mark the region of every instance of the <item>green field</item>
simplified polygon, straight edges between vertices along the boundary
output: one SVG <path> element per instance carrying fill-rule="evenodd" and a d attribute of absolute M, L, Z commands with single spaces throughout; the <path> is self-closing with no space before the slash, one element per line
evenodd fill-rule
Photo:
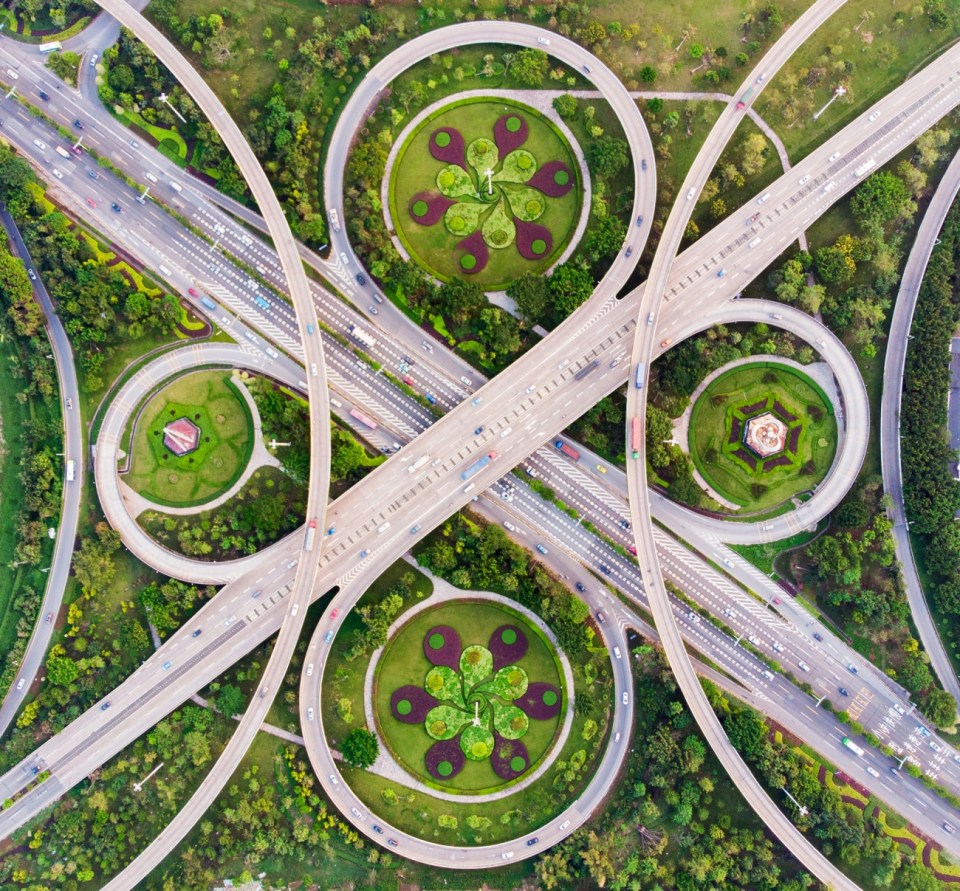
<path fill-rule="evenodd" d="M 549 229 L 553 236 L 553 248 L 549 254 L 534 262 L 519 255 L 515 241 L 501 249 L 490 248 L 490 259 L 486 268 L 467 277 L 486 289 L 500 289 L 525 272 L 538 272 L 548 267 L 559 258 L 576 226 L 582 197 L 579 168 L 566 141 L 552 123 L 529 107 L 508 100 L 463 100 L 440 110 L 423 121 L 410 135 L 396 156 L 390 187 L 390 209 L 395 229 L 404 245 L 430 273 L 445 281 L 462 275 L 455 246 L 461 239 L 447 230 L 443 220 L 429 226 L 417 224 L 411 216 L 408 207 L 411 197 L 422 191 L 437 192 L 437 175 L 447 165 L 431 156 L 429 146 L 430 135 L 440 126 L 459 130 L 467 146 L 480 137 L 493 140 L 494 123 L 508 111 L 516 110 L 529 126 L 528 136 L 521 148 L 534 156 L 538 167 L 549 161 L 562 161 L 572 170 L 576 179 L 574 187 L 563 197 L 544 197 L 545 210 L 535 223 Z M 512 184 L 498 184 L 506 191 L 518 188 Z M 503 167 L 502 157 L 494 172 Z"/>
<path fill-rule="evenodd" d="M 249 459 L 253 445 L 252 420 L 244 400 L 230 379 L 230 372 L 204 371 L 190 374 L 168 385 L 150 398 L 137 421 L 133 435 L 131 466 L 124 479 L 136 491 L 157 503 L 170 506 L 192 506 L 202 504 L 228 490 L 241 475 Z M 185 416 L 199 426 L 201 435 L 199 448 L 179 458 L 163 444 L 163 429 L 166 423 Z"/>
<path fill-rule="evenodd" d="M 504 785 L 504 780 L 493 771 L 490 759 L 467 761 L 463 771 L 441 785 L 424 768 L 424 755 L 434 742 L 421 724 L 405 724 L 391 715 L 390 696 L 398 688 L 408 683 L 423 688 L 425 675 L 433 667 L 424 654 L 423 643 L 425 633 L 436 625 L 449 625 L 458 631 L 464 648 L 476 644 L 486 646 L 493 632 L 503 624 L 513 624 L 523 629 L 529 643 L 529 650 L 518 663 L 528 674 L 530 682 L 543 681 L 564 689 L 551 644 L 517 612 L 491 602 L 462 601 L 452 605 L 443 606 L 420 613 L 401 629 L 387 645 L 377 667 L 374 697 L 378 728 L 394 757 L 412 774 L 429 785 L 446 790 L 479 793 Z M 560 716 L 546 721 L 530 719 L 528 732 L 521 739 L 529 752 L 531 768 L 547 753 L 560 723 Z"/>
<path fill-rule="evenodd" d="M 823 391 L 807 376 L 783 364 L 757 362 L 730 370 L 716 378 L 699 397 L 691 413 L 689 450 L 697 468 L 709 484 L 725 498 L 751 510 L 764 510 L 780 504 L 802 491 L 813 489 L 824 477 L 832 464 L 837 442 L 837 426 L 832 406 Z M 729 442 L 735 415 L 742 407 L 754 405 L 764 399 L 775 400 L 797 417 L 802 428 L 791 464 L 773 469 L 750 470 L 745 463 L 733 455 L 736 445 Z"/>

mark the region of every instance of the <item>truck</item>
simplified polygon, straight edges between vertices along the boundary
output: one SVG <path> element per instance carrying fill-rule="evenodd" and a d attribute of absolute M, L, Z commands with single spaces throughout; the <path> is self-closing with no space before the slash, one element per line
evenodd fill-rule
<path fill-rule="evenodd" d="M 754 88 L 750 87 L 743 93 L 736 105 L 737 110 L 743 110 L 754 92 Z"/>
<path fill-rule="evenodd" d="M 368 348 L 372 348 L 376 346 L 378 342 L 375 338 L 359 326 L 351 323 L 347 328 L 348 331 L 353 338 Z"/>
<path fill-rule="evenodd" d="M 859 757 L 863 757 L 864 753 L 864 749 L 853 742 L 850 738 L 846 736 L 842 738 L 842 744 L 852 751 Z"/>
<path fill-rule="evenodd" d="M 578 381 L 583 379 L 595 370 L 600 364 L 599 360 L 595 360 L 582 368 L 574 375 L 574 379 Z"/>
<path fill-rule="evenodd" d="M 72 154 L 61 146 L 55 146 L 55 150 L 57 154 L 66 159 L 70 159 Z"/>
<path fill-rule="evenodd" d="M 429 455 L 424 455 L 417 459 L 407 470 L 408 474 L 415 472 L 417 470 L 426 464 L 429 459 Z"/>
<path fill-rule="evenodd" d="M 642 440 L 641 419 L 638 417 L 633 417 L 631 423 L 631 455 L 632 459 L 639 459 L 642 449 Z"/>
<path fill-rule="evenodd" d="M 856 167 L 854 172 L 856 177 L 862 177 L 872 169 L 875 165 L 875 159 L 870 158 L 857 167 Z"/>
<path fill-rule="evenodd" d="M 75 461 L 71 459 L 66 462 L 66 480 L 69 482 L 75 480 Z"/>
<path fill-rule="evenodd" d="M 492 461 L 500 457 L 496 451 L 492 451 L 480 458 L 460 473 L 461 479 L 465 481 L 469 479 L 485 467 Z"/>
<path fill-rule="evenodd" d="M 574 449 L 562 440 L 556 440 L 554 443 L 554 447 L 574 461 L 579 461 L 580 457 L 580 453 Z"/>
<path fill-rule="evenodd" d="M 637 366 L 635 378 L 635 385 L 637 389 L 642 389 L 644 383 L 645 373 L 645 364 L 641 362 Z"/>
<path fill-rule="evenodd" d="M 355 408 L 351 408 L 349 415 L 365 426 L 372 430 L 377 429 L 379 423 L 362 412 Z"/>

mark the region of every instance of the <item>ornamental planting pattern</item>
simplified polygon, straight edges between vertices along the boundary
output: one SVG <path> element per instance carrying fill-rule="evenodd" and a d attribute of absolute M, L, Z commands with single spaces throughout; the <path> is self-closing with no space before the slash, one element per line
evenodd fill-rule
<path fill-rule="evenodd" d="M 464 274 L 476 274 L 486 267 L 492 251 L 515 248 L 523 259 L 537 262 L 550 254 L 555 242 L 550 228 L 536 222 L 546 210 L 549 199 L 563 197 L 574 187 L 575 177 L 569 166 L 556 159 L 540 164 L 533 153 L 523 148 L 530 130 L 523 114 L 513 112 L 501 116 L 494 125 L 493 140 L 480 135 L 468 144 L 458 129 L 440 126 L 429 137 L 429 150 L 433 158 L 445 164 L 436 176 L 435 188 L 427 187 L 413 195 L 407 208 L 411 218 L 421 226 L 434 226 L 442 220 L 447 232 L 457 240 L 452 247 L 459 268 Z"/>
<path fill-rule="evenodd" d="M 423 652 L 433 666 L 425 676 L 423 687 L 404 685 L 393 692 L 390 701 L 392 715 L 396 720 L 410 724 L 421 724 L 434 743 L 424 755 L 426 769 L 435 780 L 445 781 L 459 773 L 469 760 L 478 762 L 490 759 L 494 771 L 502 780 L 512 780 L 523 775 L 531 767 L 531 758 L 521 738 L 528 732 L 530 720 L 548 721 L 557 717 L 561 707 L 561 691 L 552 683 L 530 682 L 526 670 L 519 664 L 528 650 L 528 640 L 522 629 L 511 623 L 496 628 L 486 646 L 474 644 L 464 647 L 457 631 L 448 625 L 433 626 L 423 637 Z"/>

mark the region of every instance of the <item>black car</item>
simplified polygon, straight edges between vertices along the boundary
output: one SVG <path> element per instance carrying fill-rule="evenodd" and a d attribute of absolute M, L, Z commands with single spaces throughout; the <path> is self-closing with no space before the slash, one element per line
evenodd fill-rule
<path fill-rule="evenodd" d="M 583 593 L 586 591 L 585 586 L 580 582 L 576 582 L 575 586 L 578 592 Z"/>
<path fill-rule="evenodd" d="M 108 709 L 110 706 L 110 701 L 106 701 L 101 705 L 100 709 L 104 711 Z"/>
<path fill-rule="evenodd" d="M 647 160 L 643 158 L 641 164 L 643 172 L 644 170 L 645 172 L 648 168 Z"/>
<path fill-rule="evenodd" d="M 122 208 L 118 203 L 114 202 L 112 203 L 111 204 L 111 209 L 116 213 L 120 213 L 122 212 Z"/>
<path fill-rule="evenodd" d="M 481 425 L 474 429 L 474 435 L 479 435 L 484 431 L 485 427 Z"/>
<path fill-rule="evenodd" d="M 42 90 L 40 90 L 39 93 L 40 98 L 45 101 L 49 101 L 51 99 L 50 98 L 49 94 Z"/>
<path fill-rule="evenodd" d="M 387 841 L 388 845 L 392 846 L 393 847 L 398 847 L 398 842 L 394 839 L 388 839 Z"/>
<path fill-rule="evenodd" d="M 79 130 L 83 130 L 84 129 L 84 125 L 81 120 L 78 119 L 73 122 L 73 126 Z"/>
<path fill-rule="evenodd" d="M 356 280 L 359 285 L 364 286 L 366 283 L 366 279 L 364 275 L 358 273 L 356 276 Z"/>
<path fill-rule="evenodd" d="M 621 527 L 628 530 L 632 527 L 629 521 L 625 519 L 624 519 L 620 521 L 620 523 Z"/>
<path fill-rule="evenodd" d="M 839 693 L 843 696 L 849 696 L 848 690 L 847 689 L 843 687 L 839 687 Z"/>
<path fill-rule="evenodd" d="M 379 834 L 383 834 L 383 829 L 378 825 L 373 823 L 372 828 L 375 832 Z"/>
<path fill-rule="evenodd" d="M 198 628 L 192 633 L 192 637 L 196 638 L 200 636 L 202 632 L 202 629 Z"/>
<path fill-rule="evenodd" d="M 532 846 L 538 843 L 539 840 L 538 837 L 534 837 L 530 839 L 526 842 L 527 847 L 528 846 Z"/>
<path fill-rule="evenodd" d="M 823 637 L 818 632 L 814 632 L 812 636 L 813 636 L 813 638 L 819 642 L 823 642 Z"/>
<path fill-rule="evenodd" d="M 600 564 L 599 568 L 602 573 L 609 576 L 611 572 L 610 568 L 605 564 Z"/>

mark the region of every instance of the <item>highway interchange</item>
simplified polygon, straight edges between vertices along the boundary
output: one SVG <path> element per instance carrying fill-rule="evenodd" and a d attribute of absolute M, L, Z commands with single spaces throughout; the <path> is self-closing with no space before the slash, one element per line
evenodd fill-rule
<path fill-rule="evenodd" d="M 539 362 L 527 362 L 528 368 L 521 369 L 516 365 L 511 371 L 511 382 L 503 382 L 500 378 L 483 391 L 484 405 L 468 408 L 465 404 L 458 410 L 434 425 L 430 432 L 423 434 L 423 438 L 418 440 L 414 448 L 429 448 L 428 442 L 438 440 L 442 441 L 444 437 L 437 433 L 434 439 L 430 439 L 434 428 L 441 428 L 453 426 L 454 433 L 452 434 L 445 430 L 445 435 L 452 441 L 459 442 L 470 439 L 470 429 L 478 417 L 483 417 L 495 426 L 487 428 L 492 433 L 498 429 L 502 430 L 509 426 L 517 428 L 519 412 L 514 410 L 518 417 L 514 419 L 488 416 L 485 404 L 510 405 L 512 400 L 521 403 L 517 408 L 523 410 L 524 414 L 523 420 L 530 422 L 523 442 L 519 442 L 520 436 L 515 443 L 512 437 L 510 443 L 512 455 L 506 455 L 497 468 L 484 479 L 485 483 L 492 482 L 495 477 L 501 475 L 508 468 L 523 458 L 530 447 L 547 438 L 544 434 L 551 436 L 564 425 L 572 416 L 571 410 L 564 412 L 564 408 L 568 408 L 571 398 L 565 406 L 547 405 L 545 397 L 561 385 L 576 398 L 578 404 L 588 404 L 581 401 L 581 394 L 572 392 L 570 379 L 579 357 L 566 372 L 558 373 L 560 363 L 566 361 L 566 347 L 561 338 L 555 335 L 547 341 L 553 340 L 552 350 L 537 348 Z M 792 219 L 786 225 L 779 208 L 789 202 L 794 205 L 798 199 L 792 193 L 796 192 L 795 186 L 791 187 L 782 180 L 770 190 L 777 198 L 771 206 L 771 210 L 762 223 L 763 240 L 770 243 L 767 248 L 752 251 L 745 259 L 729 256 L 737 246 L 727 246 L 728 253 L 724 254 L 723 263 L 730 270 L 727 281 L 718 284 L 707 276 L 701 276 L 698 280 L 699 286 L 693 291 L 695 279 L 704 257 L 711 256 L 709 250 L 717 251 L 717 245 L 722 245 L 722 240 L 714 240 L 711 244 L 707 244 L 709 236 L 698 242 L 695 259 L 690 251 L 679 257 L 671 272 L 674 294 L 679 294 L 689 287 L 691 293 L 695 293 L 699 301 L 698 307 L 709 301 L 718 313 L 725 311 L 738 318 L 743 318 L 743 314 L 738 314 L 736 305 L 729 304 L 730 289 L 723 286 L 734 286 L 733 279 L 740 275 L 744 276 L 735 284 L 735 289 L 739 289 L 750 274 L 751 268 L 756 273 L 762 270 L 768 261 L 761 256 L 764 250 L 771 254 L 770 259 L 777 254 L 784 241 L 796 236 L 793 233 L 804 226 L 830 203 L 821 197 L 817 208 L 816 194 L 824 180 L 822 176 L 818 176 L 806 191 L 807 196 L 814 192 L 814 200 L 806 202 L 810 207 L 807 217 L 802 220 Z M 595 295 L 592 308 L 594 315 L 586 325 L 580 316 L 589 314 L 582 311 L 575 324 L 567 323 L 567 328 L 576 329 L 572 332 L 573 336 L 580 335 L 596 325 L 598 334 L 606 334 L 607 338 L 603 339 L 593 348 L 602 352 L 604 359 L 615 355 L 614 350 L 619 347 L 621 351 L 630 345 L 630 332 L 634 326 L 643 329 L 643 325 L 635 326 L 631 324 L 631 318 L 644 318 L 644 313 L 637 314 L 637 294 L 631 295 L 634 299 L 627 299 L 616 305 L 612 305 L 612 301 L 601 294 L 599 299 Z M 336 578 L 343 586 L 336 598 L 341 598 L 346 602 L 356 598 L 370 580 L 377 575 L 385 562 L 391 562 L 400 547 L 404 548 L 412 541 L 405 529 L 397 529 L 389 538 L 385 536 L 380 549 L 371 556 L 377 556 L 377 561 L 370 560 L 370 566 L 362 568 L 359 573 L 351 573 L 349 569 L 337 570 L 329 566 L 331 555 L 330 549 L 324 554 L 325 562 L 324 572 L 327 579 Z M 374 505 L 352 490 L 346 498 L 351 498 L 351 504 L 340 507 L 339 502 L 331 506 L 331 516 L 336 516 L 338 529 L 353 529 L 362 530 L 365 524 L 364 513 L 368 518 L 376 505 Z M 442 490 L 450 500 L 442 504 L 441 509 L 422 512 L 423 526 L 429 528 L 429 523 L 435 523 L 456 509 L 457 505 L 467 499 L 457 497 L 460 493 L 448 491 L 459 486 L 450 486 L 449 482 Z M 371 477 L 371 481 L 379 474 L 377 481 L 378 486 L 393 485 L 396 491 L 400 490 L 406 481 L 401 474 L 406 474 L 399 459 L 394 459 Z M 586 386 L 581 387 L 583 399 L 597 399 L 597 393 L 603 395 L 622 383 L 623 375 L 613 374 L 605 381 L 594 375 L 595 380 L 586 379 Z M 674 331 L 668 327 L 672 323 L 676 329 L 671 338 L 675 341 L 686 335 L 685 321 L 680 313 L 670 314 L 670 303 L 665 308 L 663 318 L 659 319 L 656 329 L 656 337 L 658 341 L 665 331 Z M 896 151 L 896 146 L 903 144 L 902 140 L 909 141 L 916 136 L 916 132 L 899 132 L 896 127 L 895 139 L 891 139 L 887 145 L 877 145 L 869 150 L 877 155 L 877 164 L 882 163 L 881 154 L 884 160 Z M 352 547 L 358 539 L 351 536 L 363 534 L 359 532 L 348 535 L 342 532 L 333 537 L 334 541 L 333 557 L 340 555 L 341 560 L 336 562 L 346 565 L 355 562 L 355 552 L 347 553 L 348 546 L 342 547 L 338 553 L 336 545 L 338 540 L 344 540 Z M 850 166 L 856 158 L 852 143 L 858 141 L 860 135 L 870 128 L 861 127 L 856 136 L 848 136 L 848 150 L 841 162 L 835 165 L 837 174 L 845 168 L 848 180 Z M 466 460 L 466 455 L 489 444 L 480 442 L 466 445 L 460 455 L 449 467 L 445 464 L 443 470 L 449 470 L 459 467 L 461 461 Z M 836 493 L 834 504 L 841 498 L 853 476 L 837 481 L 836 485 L 827 489 Z M 417 513 L 412 503 L 403 514 L 405 524 L 420 520 L 421 514 Z M 832 141 L 829 147 L 825 146 L 819 150 L 821 167 L 823 158 L 836 144 L 841 145 L 840 141 L 844 134 Z M 147 675 L 150 663 L 143 668 L 140 681 L 143 690 L 153 684 Z M 939 100 L 940 109 L 938 116 L 944 114 L 954 103 L 954 99 Z M 239 631 L 232 634 L 230 639 L 235 642 L 228 647 L 222 647 L 234 653 L 233 658 L 238 657 L 235 652 L 237 644 L 236 639 L 242 636 Z M 528 379 L 534 382 L 528 385 L 536 387 L 535 395 L 528 399 L 523 398 L 528 395 L 525 386 L 521 387 L 521 383 L 526 384 Z M 437 471 L 438 480 L 425 481 L 423 487 L 434 484 L 438 487 L 430 490 L 435 493 L 440 487 L 440 479 L 441 471 Z M 266 635 L 261 636 L 262 627 L 256 631 L 245 635 L 245 644 L 247 637 L 251 639 L 255 636 L 262 640 Z M 803 163 L 789 175 L 792 180 L 803 174 Z M 65 785 L 70 773 L 66 771 L 63 776 L 55 772 L 55 778 Z M 809 504 L 829 504 L 829 499 L 823 499 L 819 496 Z M 771 537 L 780 537 L 785 531 L 778 529 L 763 531 L 772 532 Z M 925 71 L 920 74 L 930 74 L 933 83 L 940 74 Z M 801 516 L 800 525 L 809 523 L 811 518 Z M 393 465 L 393 475 L 389 481 L 384 478 Z M 212 654 L 203 658 L 213 666 L 214 660 Z M 708 269 L 712 265 L 719 261 L 712 258 L 707 264 Z M 206 621 L 207 617 L 202 614 L 197 617 L 197 621 Z M 460 396 L 455 392 L 450 395 L 451 402 Z M 891 103 L 891 115 L 897 109 L 896 103 Z M 779 240 L 775 242 L 773 238 L 767 238 L 768 234 L 779 236 Z M 850 188 L 854 183 L 844 183 L 840 188 Z M 229 599 L 221 594 L 217 599 L 225 602 Z M 707 285 L 715 285 L 708 293 L 701 293 L 707 290 Z M 427 365 L 421 353 L 420 366 Z M 446 473 L 448 477 L 455 482 L 455 474 Z M 924 126 L 929 126 L 936 118 L 924 122 Z M 852 470 L 854 476 L 859 464 L 858 460 Z M 168 712 L 166 699 L 161 705 Z M 322 585 L 319 593 L 323 593 L 327 585 Z M 834 505 L 824 508 L 821 516 Z M 345 284 L 343 275 L 340 275 L 340 283 Z M 894 94 L 884 100 L 885 106 Z M 215 294 L 215 287 L 210 287 L 210 293 Z M 635 520 L 634 529 L 640 529 L 639 525 Z M 724 227 L 719 227 L 710 236 L 715 236 L 718 230 Z M 291 347 L 277 340 L 278 345 Z M 588 351 L 585 360 L 594 354 Z M 352 524 L 347 517 L 356 517 Z M 296 549 L 288 544 L 287 549 L 292 551 Z M 233 584 L 239 585 L 248 576 Z M 48 781 L 39 787 L 41 789 L 52 781 Z M 819 507 L 812 510 L 811 514 L 823 508 Z M 321 781 L 325 778 L 325 774 L 320 772 Z M 233 586 L 229 586 L 224 592 L 225 595 Z M 71 725 L 68 732 L 72 732 L 75 725 Z M 685 294 L 683 299 L 688 300 L 690 295 Z M 250 626 L 258 624 L 251 619 Z M 111 741 L 115 731 L 111 728 Z M 140 731 L 136 731 L 131 735 L 135 737 Z M 351 592 L 345 591 L 348 584 Z M 175 637 L 166 647 L 174 643 Z M 720 254 L 726 249 L 720 247 Z M 241 628 L 247 628 L 246 621 Z M 778 184 L 782 188 L 776 192 Z M 278 583 L 286 584 L 277 578 Z M 220 672 L 215 671 L 211 678 Z M 431 364 L 435 356 L 431 355 Z M 171 709 L 176 703 L 170 703 Z M 688 258 L 685 266 L 684 257 Z M 373 522 L 369 518 L 366 523 Z M 155 656 L 151 662 L 159 658 Z M 638 188 L 637 196 L 641 195 Z M 373 489 L 372 481 L 369 488 Z M 232 305 L 230 309 L 237 309 Z M 838 188 L 837 193 L 842 194 Z M 900 139 L 901 143 L 894 140 Z M 769 309 L 763 311 L 769 313 Z M 115 715 L 118 719 L 121 715 Z M 48 758 L 47 763 L 51 763 Z"/>

